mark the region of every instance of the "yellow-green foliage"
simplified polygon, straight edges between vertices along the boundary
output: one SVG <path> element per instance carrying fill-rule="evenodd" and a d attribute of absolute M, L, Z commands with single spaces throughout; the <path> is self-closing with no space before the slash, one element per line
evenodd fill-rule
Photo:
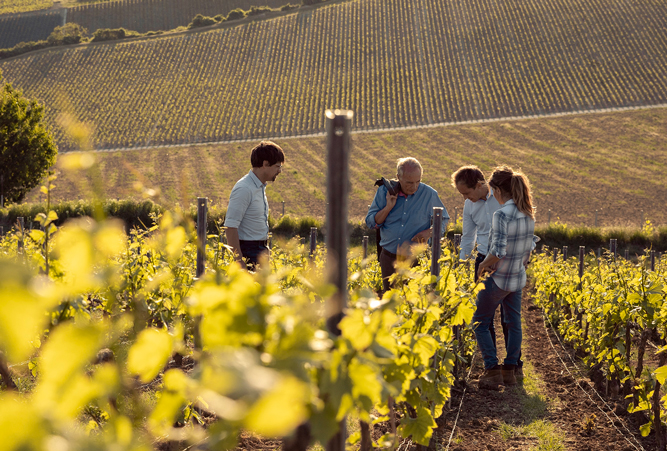
<path fill-rule="evenodd" d="M 545 254 L 534 257 L 529 269 L 536 287 L 535 303 L 544 308 L 547 317 L 565 339 L 585 354 L 588 364 L 600 369 L 607 379 L 609 386 L 619 388 L 619 384 L 629 384 L 633 394 L 629 412 L 646 411 L 649 417 L 653 417 L 653 392 L 656 380 L 664 385 L 667 375 L 667 365 L 656 368 L 644 364 L 640 356 L 644 356 L 649 335 L 656 332 L 663 340 L 667 335 L 667 258 L 657 259 L 651 271 L 649 253 L 643 256 L 635 263 L 607 255 L 597 259 L 594 255 L 586 255 L 583 274 L 580 278 L 578 258 L 553 261 L 552 254 Z M 667 417 L 665 406 L 666 397 L 658 398 L 660 415 L 663 420 Z M 645 437 L 651 431 L 652 421 L 641 426 L 641 432 Z M 592 420 L 581 426 L 590 433 L 595 425 Z"/>
<path fill-rule="evenodd" d="M 211 449 L 234 448 L 240 428 L 268 436 L 286 435 L 308 419 L 316 439 L 326 443 L 343 417 L 350 415 L 372 422 L 371 412 L 380 413 L 385 421 L 391 408 L 404 417 L 398 433 L 426 446 L 450 393 L 456 356 L 471 354 L 470 329 L 463 330 L 464 343 L 457 343 L 452 327 L 471 323 L 475 288 L 468 265 L 455 265 L 456 257 L 445 248 L 438 277 L 430 275 L 428 254 L 418 251 L 418 266 L 401 265 L 395 278 L 396 288 L 379 300 L 375 293 L 380 284 L 378 262 L 349 259 L 349 303 L 337 337 L 327 331 L 324 321 L 326 301 L 336 290 L 326 283 L 326 253 L 320 248 L 311 259 L 295 240 L 273 250 L 272 258 L 255 274 L 240 270 L 225 246 L 210 236 L 206 259 L 209 270 L 196 281 L 194 276 L 196 244 L 194 226 L 182 213 L 166 211 L 153 228 L 126 234 L 120 221 L 77 218 L 56 229 L 54 211 L 40 217 L 47 232 L 10 234 L 0 241 L 0 359 L 11 365 L 28 365 L 33 369 L 32 388 L 0 392 L 0 428 L 3 432 L 2 449 L 111 449 L 126 450 L 149 449 L 153 443 L 167 436 L 198 443 L 203 439 Z M 199 362 L 191 372 L 170 362 L 175 351 Z M 216 414 L 205 437 L 195 424 L 203 421 L 202 410 Z M 116 358 L 94 364 L 100 349 L 111 349 Z M 388 444 L 395 440 L 391 435 L 382 438 Z"/>

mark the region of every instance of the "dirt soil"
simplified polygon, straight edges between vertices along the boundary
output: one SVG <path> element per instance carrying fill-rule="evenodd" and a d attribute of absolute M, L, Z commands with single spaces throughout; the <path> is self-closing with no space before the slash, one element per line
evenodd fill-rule
<path fill-rule="evenodd" d="M 479 389 L 477 381 L 483 370 L 481 355 L 477 352 L 463 399 L 462 408 L 454 429 L 453 440 L 449 442 L 463 392 L 462 387 L 454 391 L 451 407 L 439 421 L 439 448 L 455 451 L 564 449 L 578 451 L 655 450 L 655 442 L 653 434 L 643 439 L 638 432 L 639 426 L 645 420 L 625 414 L 620 404 L 623 400 L 602 394 L 604 402 L 595 394 L 593 384 L 586 374 L 585 369 L 571 348 L 563 348 L 548 323 L 545 325 L 541 310 L 532 304 L 529 290 L 525 290 L 523 302 L 523 357 L 527 371 L 524 383 L 513 388 L 501 387 L 498 391 Z M 562 447 L 541 447 L 537 438 L 524 434 L 517 434 L 513 437 L 501 437 L 502 423 L 520 428 L 540 420 L 552 424 L 560 434 Z M 527 403 L 541 411 L 540 415 L 526 415 L 525 408 Z M 501 331 L 498 316 L 496 314 L 496 330 Z M 498 347 L 503 348 L 501 333 Z M 540 395 L 533 392 L 536 384 Z M 503 353 L 499 351 L 499 360 Z"/>

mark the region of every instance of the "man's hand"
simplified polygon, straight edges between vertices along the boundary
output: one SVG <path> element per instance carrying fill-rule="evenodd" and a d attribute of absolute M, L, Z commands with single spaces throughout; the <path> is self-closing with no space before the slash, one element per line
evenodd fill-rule
<path fill-rule="evenodd" d="M 236 262 L 240 265 L 241 269 L 247 270 L 247 266 L 245 260 L 241 257 L 239 258 L 235 258 Z"/>
<path fill-rule="evenodd" d="M 238 235 L 238 229 L 229 227 L 226 230 L 226 235 L 228 244 L 233 250 L 235 260 L 238 262 L 242 269 L 247 269 L 247 266 L 242 256 L 240 245 L 240 241 Z"/>
<path fill-rule="evenodd" d="M 390 211 L 395 206 L 397 199 L 398 195 L 392 195 L 388 192 L 387 191 L 386 200 L 387 204 L 385 208 L 388 208 Z"/>
<path fill-rule="evenodd" d="M 387 192 L 386 199 L 387 205 L 381 210 L 377 212 L 374 218 L 375 222 L 379 225 L 384 223 L 387 217 L 390 213 L 396 204 L 397 199 L 398 195 L 392 195 Z"/>
<path fill-rule="evenodd" d="M 413 237 L 411 241 L 419 243 L 425 243 L 431 238 L 432 234 L 432 229 L 427 229 L 425 230 L 420 232 Z"/>

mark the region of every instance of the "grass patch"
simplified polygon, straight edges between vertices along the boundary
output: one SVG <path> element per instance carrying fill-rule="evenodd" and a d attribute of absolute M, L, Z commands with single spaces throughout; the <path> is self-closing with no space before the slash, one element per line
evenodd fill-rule
<path fill-rule="evenodd" d="M 524 362 L 524 376 L 523 385 L 512 389 L 518 397 L 521 404 L 521 413 L 520 424 L 509 424 L 502 422 L 497 429 L 501 437 L 505 441 L 521 437 L 537 439 L 537 444 L 531 447 L 530 451 L 562 451 L 566 449 L 564 443 L 564 434 L 554 425 L 545 418 L 550 404 L 557 401 L 547 397 L 544 393 L 544 384 L 535 371 L 530 362 Z"/>

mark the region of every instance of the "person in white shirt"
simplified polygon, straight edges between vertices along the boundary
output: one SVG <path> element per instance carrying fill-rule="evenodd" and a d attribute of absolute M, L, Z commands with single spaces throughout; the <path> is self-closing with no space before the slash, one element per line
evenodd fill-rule
<path fill-rule="evenodd" d="M 259 261 L 260 255 L 269 253 L 269 249 L 267 244 L 269 228 L 268 222 L 269 206 L 265 191 L 267 182 L 274 181 L 281 172 L 285 159 L 283 150 L 276 144 L 270 141 L 261 141 L 251 152 L 251 161 L 252 169 L 236 183 L 231 193 L 224 224 L 226 228 L 227 244 L 233 248 L 237 262 L 244 268 L 254 270 Z"/>
<path fill-rule="evenodd" d="M 462 233 L 460 249 L 460 259 L 464 260 L 469 258 L 472 254 L 476 243 L 477 247 L 477 255 L 475 261 L 475 282 L 479 280 L 479 265 L 487 256 L 489 244 L 489 234 L 492 224 L 493 215 L 501 206 L 485 179 L 484 174 L 477 166 L 471 165 L 461 167 L 451 175 L 452 184 L 464 198 Z M 505 321 L 503 309 L 500 305 L 501 323 L 506 345 L 508 341 L 508 330 Z M 496 336 L 494 324 L 492 319 L 489 328 L 494 348 L 496 347 Z M 521 353 L 519 355 L 516 374 L 519 379 L 523 377 Z"/>

